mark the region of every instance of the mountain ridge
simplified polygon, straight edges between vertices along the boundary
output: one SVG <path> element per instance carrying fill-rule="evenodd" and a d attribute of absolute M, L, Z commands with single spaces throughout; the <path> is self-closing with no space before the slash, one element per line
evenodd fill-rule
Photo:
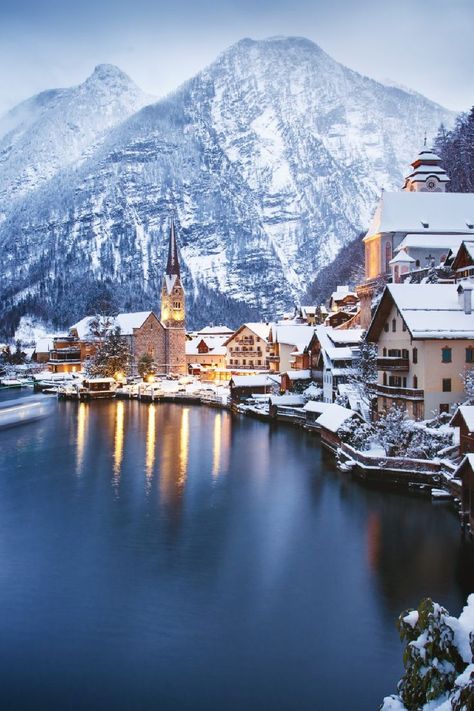
<path fill-rule="evenodd" d="M 176 216 L 192 326 L 206 323 L 206 314 L 201 312 L 200 293 L 208 307 L 212 296 L 240 316 L 246 311 L 268 317 L 299 300 L 316 275 L 367 223 L 381 187 L 398 188 L 427 127 L 433 135 L 442 121 L 449 123 L 454 115 L 426 98 L 378 83 L 336 62 L 311 40 L 285 37 L 260 40 L 245 38 L 221 54 L 210 65 L 162 99 L 144 105 L 107 128 L 77 157 L 37 184 L 27 186 L 15 202 L 4 207 L 0 233 L 0 244 L 7 256 L 2 273 L 2 318 L 8 329 L 27 308 L 52 312 L 54 302 L 64 325 L 84 312 L 86 296 L 72 286 L 79 278 L 86 292 L 108 283 L 123 308 L 156 306 L 164 261 L 168 218 Z M 125 73 L 111 65 L 99 65 L 97 73 L 119 78 Z M 8 189 L 0 159 L 0 197 Z M 75 294 L 68 306 L 65 293 Z"/>

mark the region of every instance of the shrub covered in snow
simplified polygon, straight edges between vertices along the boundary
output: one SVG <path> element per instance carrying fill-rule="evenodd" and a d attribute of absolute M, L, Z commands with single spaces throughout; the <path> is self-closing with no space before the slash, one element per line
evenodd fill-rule
<path fill-rule="evenodd" d="M 337 433 L 341 441 L 351 446 L 360 451 L 367 451 L 370 447 L 372 438 L 374 434 L 374 431 L 371 425 L 355 417 L 351 417 L 338 429 Z"/>
<path fill-rule="evenodd" d="M 401 639 L 407 643 L 404 653 L 404 662 L 405 672 L 398 685 L 398 694 L 385 698 L 380 711 L 472 711 L 474 707 L 474 594 L 471 594 L 459 618 L 452 617 L 445 608 L 428 598 L 424 599 L 416 610 L 409 610 L 402 613 L 399 618 L 398 625 Z"/>
<path fill-rule="evenodd" d="M 453 443 L 454 430 L 438 419 L 427 422 L 416 422 L 407 418 L 405 410 L 397 405 L 394 405 L 380 417 L 376 425 L 377 439 L 384 448 L 388 456 L 403 456 L 418 459 L 432 459 L 436 457 L 439 451 Z"/>

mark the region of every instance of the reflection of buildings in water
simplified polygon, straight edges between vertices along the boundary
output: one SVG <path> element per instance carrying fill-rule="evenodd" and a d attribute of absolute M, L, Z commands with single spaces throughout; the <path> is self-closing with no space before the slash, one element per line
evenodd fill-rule
<path fill-rule="evenodd" d="M 381 529 L 380 514 L 376 512 L 371 512 L 368 518 L 367 527 L 367 556 L 369 565 L 372 571 L 376 571 L 379 564 L 380 542 Z"/>
<path fill-rule="evenodd" d="M 154 404 L 150 404 L 148 408 L 147 433 L 146 442 L 146 455 L 145 468 L 147 484 L 150 485 L 153 474 L 153 470 L 155 459 L 156 431 L 156 412 Z"/>
<path fill-rule="evenodd" d="M 118 401 L 116 407 L 114 443 L 113 469 L 114 475 L 114 483 L 117 484 L 119 480 L 123 457 L 124 443 L 124 429 L 125 407 L 123 401 Z"/>
<path fill-rule="evenodd" d="M 219 412 L 215 414 L 213 433 L 213 456 L 212 475 L 215 479 L 224 471 L 228 469 L 228 460 L 230 444 L 230 416 L 226 413 Z"/>
<path fill-rule="evenodd" d="M 76 453 L 76 474 L 81 475 L 85 450 L 87 421 L 89 412 L 88 411 L 87 406 L 84 402 L 80 402 L 78 406 L 77 423 Z"/>
<path fill-rule="evenodd" d="M 180 500 L 186 483 L 189 457 L 189 421 L 190 409 L 185 407 L 178 410 L 174 408 L 166 411 L 166 415 L 163 421 L 163 429 L 160 437 L 161 449 L 160 472 L 160 499 L 163 504 L 173 504 Z"/>
<path fill-rule="evenodd" d="M 183 408 L 181 417 L 179 455 L 179 484 L 183 487 L 186 481 L 187 474 L 189 451 L 189 408 Z"/>
<path fill-rule="evenodd" d="M 368 558 L 373 564 L 372 569 L 376 574 L 376 580 L 383 593 L 381 597 L 386 607 L 385 611 L 393 621 L 403 609 L 417 606 L 422 598 L 428 596 L 450 607 L 449 597 L 456 594 L 456 559 L 453 555 L 459 544 L 459 524 L 447 509 L 441 510 L 430 502 L 419 497 L 410 497 L 382 491 L 378 495 L 379 501 L 374 514 L 368 518 L 367 525 Z M 470 572 L 470 591 L 474 589 L 474 573 Z"/>

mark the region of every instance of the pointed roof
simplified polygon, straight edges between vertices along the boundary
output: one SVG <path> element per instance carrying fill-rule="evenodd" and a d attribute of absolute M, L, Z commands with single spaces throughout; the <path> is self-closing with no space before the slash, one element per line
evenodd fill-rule
<path fill-rule="evenodd" d="M 441 164 L 441 158 L 432 150 L 427 147 L 426 143 L 415 159 L 411 164 L 413 171 L 405 179 L 403 189 L 406 189 L 409 183 L 422 182 L 426 182 L 428 177 L 435 176 L 440 183 L 447 183 L 451 181 Z"/>
<path fill-rule="evenodd" d="M 397 254 L 389 263 L 390 265 L 398 263 L 415 263 L 415 259 L 406 253 L 404 249 L 401 249 Z"/>
<path fill-rule="evenodd" d="M 169 238 L 169 243 L 167 264 L 165 274 L 168 276 L 180 276 L 180 270 L 177 247 L 177 244 L 175 232 L 174 221 L 171 221 L 170 233 Z"/>

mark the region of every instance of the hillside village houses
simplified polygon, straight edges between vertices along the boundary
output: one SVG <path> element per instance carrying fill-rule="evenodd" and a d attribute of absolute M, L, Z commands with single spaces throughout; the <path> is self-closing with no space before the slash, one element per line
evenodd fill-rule
<path fill-rule="evenodd" d="M 111 320 L 111 328 L 119 327 L 122 339 L 127 343 L 130 355 L 132 374 L 137 374 L 139 358 L 146 355 L 152 358 L 158 373 L 169 374 L 174 373 L 183 375 L 187 373 L 185 346 L 186 339 L 185 328 L 185 296 L 180 276 L 180 269 L 175 229 L 173 222 L 170 228 L 167 263 L 163 279 L 161 298 L 161 319 L 152 311 L 129 313 L 120 313 Z M 49 356 L 48 366 L 54 372 L 73 372 L 81 370 L 88 359 L 93 356 L 97 348 L 97 339 L 89 330 L 95 317 L 87 316 L 71 327 L 68 335 L 55 338 Z"/>

